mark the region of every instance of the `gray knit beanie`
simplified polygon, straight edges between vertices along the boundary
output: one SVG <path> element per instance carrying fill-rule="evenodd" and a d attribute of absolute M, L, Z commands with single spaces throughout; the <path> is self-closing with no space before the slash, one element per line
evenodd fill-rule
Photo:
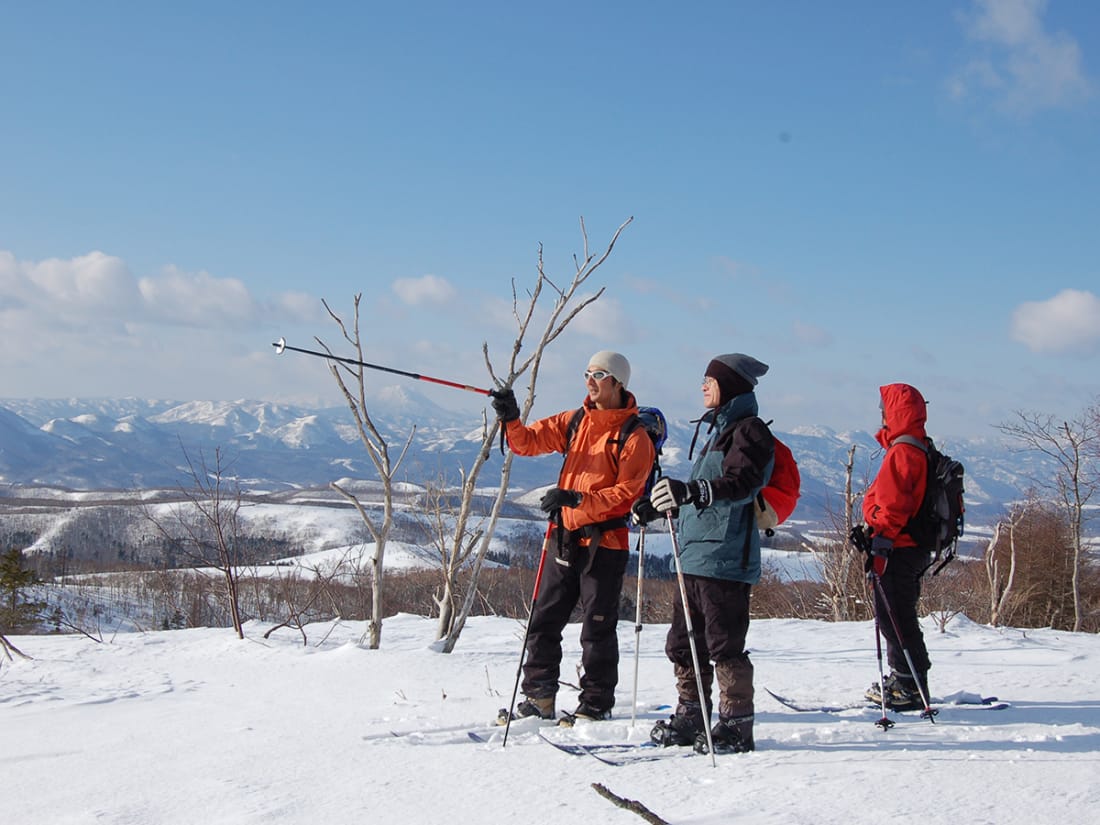
<path fill-rule="evenodd" d="M 768 365 L 740 352 L 715 356 L 708 364 L 705 375 L 716 379 L 720 390 L 720 399 L 723 403 L 738 395 L 752 391 L 758 382 L 758 378 L 768 372 Z"/>

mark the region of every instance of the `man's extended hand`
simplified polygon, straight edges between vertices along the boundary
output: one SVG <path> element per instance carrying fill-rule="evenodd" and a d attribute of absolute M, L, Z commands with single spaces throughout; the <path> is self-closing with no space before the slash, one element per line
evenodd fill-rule
<path fill-rule="evenodd" d="M 520 412 L 516 398 L 513 390 L 510 387 L 498 390 L 493 390 L 489 393 L 492 399 L 491 404 L 499 419 L 504 423 L 520 418 Z"/>

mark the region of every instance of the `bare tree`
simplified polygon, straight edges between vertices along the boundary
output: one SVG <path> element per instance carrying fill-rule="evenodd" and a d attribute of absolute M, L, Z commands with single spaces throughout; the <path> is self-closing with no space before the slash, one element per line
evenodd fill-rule
<path fill-rule="evenodd" d="M 415 425 L 396 459 L 391 456 L 388 443 L 377 427 L 369 412 L 366 397 L 365 367 L 361 364 L 355 365 L 343 361 L 329 360 L 329 368 L 352 414 L 358 435 L 376 471 L 382 485 L 382 515 L 380 521 L 370 513 L 355 493 L 333 481 L 330 486 L 355 507 L 375 543 L 375 550 L 370 563 L 372 583 L 371 594 L 371 610 L 366 636 L 368 647 L 375 650 L 380 646 L 384 609 L 384 557 L 387 542 L 393 529 L 394 517 L 394 478 L 415 436 Z M 330 316 L 339 327 L 343 338 L 354 347 L 356 360 L 363 361 L 363 351 L 360 330 L 360 304 L 362 293 L 354 296 L 354 313 L 350 330 L 340 315 L 333 311 L 327 302 L 323 302 Z M 331 356 L 332 350 L 321 338 L 314 338 Z"/>
<path fill-rule="evenodd" d="M 1041 479 L 1036 480 L 1039 485 L 1052 491 L 1069 520 L 1073 553 L 1071 577 L 1074 617 L 1072 628 L 1075 632 L 1081 629 L 1083 610 L 1081 594 L 1081 577 L 1085 556 L 1084 539 L 1085 509 L 1100 488 L 1100 478 L 1096 458 L 1100 442 L 1100 419 L 1095 405 L 1077 418 L 1058 423 L 1054 417 L 1046 414 L 1017 412 L 1015 420 L 998 426 L 1000 430 L 1022 444 L 1024 449 L 1041 453 L 1056 462 L 1057 471 L 1052 482 Z"/>
<path fill-rule="evenodd" d="M 493 366 L 487 343 L 483 344 L 483 353 L 487 369 L 497 387 L 511 388 L 519 377 L 529 373 L 529 382 L 521 413 L 525 422 L 533 405 L 541 360 L 546 349 L 567 327 L 578 314 L 601 297 L 604 287 L 586 295 L 580 292 L 592 275 L 609 257 L 621 233 L 632 222 L 630 217 L 617 228 L 603 252 L 598 254 L 590 251 L 587 231 L 582 217 L 580 224 L 583 243 L 583 256 L 574 256 L 574 272 L 568 284 L 558 286 L 545 272 L 542 246 L 538 248 L 536 280 L 525 304 L 521 303 L 513 280 L 513 315 L 516 325 L 516 334 L 506 365 L 498 369 Z M 476 533 L 469 528 L 477 479 L 489 456 L 499 433 L 499 422 L 483 420 L 481 449 L 471 468 L 463 474 L 461 494 L 448 553 L 453 558 L 461 555 L 466 547 L 477 545 L 470 558 L 470 579 L 463 601 L 443 640 L 442 652 L 452 652 L 476 600 L 480 572 L 507 493 L 513 456 L 509 451 L 504 459 L 498 491 L 486 524 L 477 541 L 470 543 L 470 537 Z M 538 338 L 526 357 L 520 357 L 544 293 L 549 293 L 553 302 Z"/>
<path fill-rule="evenodd" d="M 854 492 L 852 480 L 856 445 L 852 444 L 849 449 L 846 462 L 844 499 L 842 512 L 829 514 L 833 524 L 832 534 L 816 546 L 806 546 L 819 561 L 825 586 L 824 597 L 827 601 L 828 612 L 833 621 L 846 621 L 866 618 L 868 614 L 868 597 L 861 559 L 849 544 L 849 538 L 854 522 L 854 513 L 861 497 Z"/>
<path fill-rule="evenodd" d="M 442 639 L 452 630 L 457 612 L 460 589 L 460 575 L 474 553 L 483 535 L 483 529 L 480 523 L 472 524 L 476 517 L 470 516 L 465 535 L 455 535 L 454 526 L 457 507 L 452 502 L 445 476 L 441 473 L 435 480 L 426 484 L 421 515 L 428 538 L 435 551 L 434 563 L 440 571 L 441 589 L 432 599 L 439 611 L 437 638 Z"/>
<path fill-rule="evenodd" d="M 989 587 L 990 605 L 989 623 L 994 626 L 999 625 L 1013 592 L 1017 565 L 1016 529 L 1025 511 L 1022 507 L 1014 507 L 1005 519 L 1000 520 L 996 525 L 984 557 L 984 564 Z"/>
<path fill-rule="evenodd" d="M 326 601 L 332 609 L 329 615 L 340 615 L 332 591 L 334 585 L 347 570 L 347 557 L 350 550 L 345 550 L 344 554 L 328 570 L 317 564 L 279 574 L 276 578 L 276 597 L 284 612 L 284 618 L 266 631 L 262 637 L 266 639 L 281 628 L 290 628 L 298 631 L 304 646 L 308 643 L 306 628 L 307 622 L 323 617 L 318 605 Z"/>
<path fill-rule="evenodd" d="M 959 562 L 925 578 L 921 590 L 919 612 L 928 614 L 934 621 L 940 633 L 944 633 L 951 620 L 960 615 L 979 615 L 984 608 L 984 571 L 969 562 Z"/>
<path fill-rule="evenodd" d="M 209 467 L 201 450 L 196 464 L 185 449 L 184 454 L 193 488 L 181 490 L 186 503 L 176 507 L 171 521 L 155 517 L 148 508 L 144 510 L 146 517 L 166 541 L 194 565 L 213 568 L 219 573 L 225 587 L 225 599 L 235 631 L 240 639 L 244 639 L 239 588 L 242 540 L 243 536 L 239 519 L 242 502 L 241 492 L 236 483 L 228 483 L 228 475 L 220 448 L 215 448 L 214 465 Z"/>

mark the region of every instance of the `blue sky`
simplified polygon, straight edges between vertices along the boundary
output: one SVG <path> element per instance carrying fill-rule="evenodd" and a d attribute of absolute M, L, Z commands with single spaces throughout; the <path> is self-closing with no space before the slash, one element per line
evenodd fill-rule
<path fill-rule="evenodd" d="M 481 345 L 502 363 L 513 337 L 509 313 L 513 277 L 520 291 L 533 284 L 540 243 L 551 278 L 569 280 L 584 218 L 592 250 L 602 250 L 620 224 L 634 217 L 592 284 L 607 291 L 547 353 L 534 412 L 541 416 L 580 403 L 586 359 L 596 349 L 619 349 L 632 361 L 638 399 L 685 418 L 701 411 L 699 380 L 711 355 L 740 350 L 772 365 L 759 387 L 762 412 L 780 431 L 820 423 L 840 430 L 876 427 L 879 384 L 905 380 L 930 400 L 930 432 L 944 436 L 988 435 L 1020 408 L 1073 416 L 1096 398 L 1100 334 L 1100 5 L 1062 0 L 963 0 L 914 4 L 872 2 L 552 3 L 531 11 L 521 3 L 0 2 L 0 397 L 124 396 L 341 403 L 322 360 L 273 354 L 272 340 L 315 349 L 314 334 L 340 347 L 320 299 L 347 314 L 359 291 L 367 361 L 487 387 Z M 478 396 L 417 384 L 440 405 L 474 410 Z M 378 372 L 376 388 L 395 383 Z"/>

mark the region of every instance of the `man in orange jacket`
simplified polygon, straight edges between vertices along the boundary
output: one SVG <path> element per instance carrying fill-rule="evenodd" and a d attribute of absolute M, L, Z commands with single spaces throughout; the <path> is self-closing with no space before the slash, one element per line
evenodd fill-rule
<path fill-rule="evenodd" d="M 516 707 L 516 715 L 554 719 L 560 667 L 562 631 L 579 601 L 583 610 L 581 636 L 583 674 L 577 710 L 566 718 L 610 719 L 618 677 L 619 650 L 616 630 L 620 596 L 629 554 L 627 519 L 632 505 L 642 494 L 655 458 L 655 449 L 643 426 L 635 428 L 622 445 L 615 446 L 624 424 L 639 412 L 634 396 L 628 390 L 630 363 L 619 352 L 601 351 L 592 356 L 584 373 L 587 394 L 583 406 L 584 412 L 570 441 L 568 429 L 576 411 L 570 410 L 524 425 L 512 389 L 493 392 L 493 403 L 513 452 L 524 457 L 562 451 L 566 456 L 557 484 L 543 496 L 540 505 L 554 523 L 549 543 L 550 550 L 530 620 L 522 689 L 526 699 Z"/>
<path fill-rule="evenodd" d="M 882 587 L 875 589 L 875 611 L 880 629 L 887 642 L 888 662 L 892 671 L 881 687 L 876 682 L 866 696 L 877 703 L 882 701 L 884 690 L 886 707 L 896 710 L 919 709 L 925 707 L 919 692 L 923 688 L 927 697 L 927 672 L 930 668 L 930 660 L 919 623 L 917 608 L 921 590 L 920 579 L 931 560 L 931 548 L 921 548 L 907 531 L 907 526 L 921 506 L 927 482 L 928 464 L 924 450 L 898 437 L 908 436 L 925 443 L 926 403 L 919 391 L 907 384 L 896 383 L 880 387 L 882 425 L 875 438 L 886 451 L 882 465 L 863 499 L 863 516 L 870 533 L 869 573 L 878 577 Z M 912 670 L 904 654 L 907 650 L 912 661 Z"/>

